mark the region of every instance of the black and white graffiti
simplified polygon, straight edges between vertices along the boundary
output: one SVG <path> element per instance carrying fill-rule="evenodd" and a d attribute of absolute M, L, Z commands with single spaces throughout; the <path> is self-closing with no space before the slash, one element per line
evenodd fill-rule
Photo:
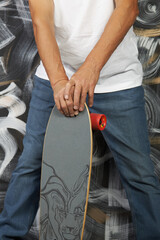
<path fill-rule="evenodd" d="M 30 14 L 28 5 L 28 1 L 18 0 L 1 0 L 0 3 L 0 211 L 2 211 L 5 194 L 12 172 L 14 169 L 23 147 L 22 140 L 25 133 L 26 121 L 28 109 L 33 83 L 32 77 L 35 68 L 38 63 L 39 59 L 34 39 Z M 30 232 L 25 239 L 38 239 L 38 219 L 36 219 Z"/>
<path fill-rule="evenodd" d="M 144 29 L 151 29 L 155 28 L 155 29 L 159 28 L 160 24 L 160 14 L 159 16 L 160 8 L 160 2 L 156 0 L 139 0 L 139 8 L 140 12 L 138 17 L 137 18 L 137 22 L 136 20 L 135 26 L 137 26 Z"/>

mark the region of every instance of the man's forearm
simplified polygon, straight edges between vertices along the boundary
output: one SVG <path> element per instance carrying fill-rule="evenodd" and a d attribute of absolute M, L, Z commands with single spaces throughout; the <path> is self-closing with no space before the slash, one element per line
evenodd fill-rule
<path fill-rule="evenodd" d="M 134 8 L 132 4 L 125 5 L 127 1 L 121 1 L 121 5 L 120 3 L 115 9 L 113 13 L 104 30 L 104 31 L 99 40 L 95 46 L 86 59 L 86 60 L 84 64 L 94 69 L 97 69 L 97 71 L 100 71 L 106 63 L 114 51 L 123 39 L 126 34 L 131 26 L 132 26 L 138 14 L 138 9 L 135 4 Z"/>
<path fill-rule="evenodd" d="M 39 22 L 41 23 L 35 24 L 33 22 L 33 26 L 35 38 L 39 54 L 51 83 L 52 86 L 58 81 L 62 79 L 66 79 L 67 81 L 67 77 L 63 66 L 62 63 L 58 46 L 55 38 L 54 31 L 53 27 L 48 25 L 48 23 L 43 22 Z"/>

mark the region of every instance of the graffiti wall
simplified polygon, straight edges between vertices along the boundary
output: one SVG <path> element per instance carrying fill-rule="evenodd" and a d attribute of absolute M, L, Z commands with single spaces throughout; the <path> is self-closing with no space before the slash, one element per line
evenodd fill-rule
<path fill-rule="evenodd" d="M 9 180 L 12 172 L 15 167 L 22 150 L 22 140 L 25 133 L 25 129 L 27 114 L 33 83 L 32 77 L 38 60 L 37 51 L 33 36 L 32 25 L 28 5 L 28 1 L 18 0 L 0 0 L 0 209 L 3 209 L 3 203 Z M 30 233 L 26 239 L 38 239 L 37 223 L 35 222 L 30 232 Z"/>
<path fill-rule="evenodd" d="M 36 67 L 39 62 L 39 58 L 33 35 L 31 19 L 27 0 L 0 0 L 0 211 L 2 210 L 5 195 L 12 172 L 16 165 L 23 148 L 22 141 L 24 135 L 29 103 L 33 86 L 33 77 Z M 121 184 L 111 153 L 108 150 L 100 155 L 101 161 L 97 163 L 96 158 L 93 168 L 93 179 L 89 204 L 87 222 L 85 230 L 85 237 L 87 240 L 92 239 L 113 239 L 134 240 L 135 236 L 129 207 L 125 192 Z M 140 13 L 135 23 L 134 28 L 137 35 L 137 40 L 139 52 L 139 58 L 142 64 L 144 73 L 143 79 L 143 83 L 145 91 L 146 106 L 146 110 L 151 146 L 151 157 L 155 165 L 155 172 L 160 178 L 160 1 L 154 0 L 139 0 L 139 5 Z M 29 233 L 24 239 L 38 239 L 38 215 Z M 96 215 L 92 210 L 92 204 L 96 204 L 97 208 Z M 95 219 L 94 215 L 99 216 L 99 219 Z M 94 175 L 96 178 L 96 184 L 95 186 Z M 106 170 L 104 175 L 104 168 Z"/>

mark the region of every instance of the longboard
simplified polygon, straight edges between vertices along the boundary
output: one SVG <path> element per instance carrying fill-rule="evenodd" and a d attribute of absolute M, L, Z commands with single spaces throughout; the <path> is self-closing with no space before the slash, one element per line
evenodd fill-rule
<path fill-rule="evenodd" d="M 92 123 L 91 125 L 90 115 L 86 104 L 84 111 L 77 116 L 72 118 L 66 117 L 59 112 L 55 106 L 49 119 L 44 142 L 42 166 L 41 185 L 40 208 L 40 240 L 78 240 L 83 239 L 83 235 L 87 209 L 92 162 L 92 125 L 96 128 L 97 125 L 95 116 L 92 115 Z M 104 123 L 98 118 L 100 128 L 104 128 Z"/>

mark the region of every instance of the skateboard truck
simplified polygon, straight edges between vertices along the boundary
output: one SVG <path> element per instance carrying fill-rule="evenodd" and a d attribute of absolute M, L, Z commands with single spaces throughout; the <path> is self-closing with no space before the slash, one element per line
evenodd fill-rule
<path fill-rule="evenodd" d="M 107 119 L 105 115 L 104 114 L 90 113 L 90 115 L 92 127 L 93 130 L 98 130 L 103 131 L 105 128 L 107 123 Z"/>

